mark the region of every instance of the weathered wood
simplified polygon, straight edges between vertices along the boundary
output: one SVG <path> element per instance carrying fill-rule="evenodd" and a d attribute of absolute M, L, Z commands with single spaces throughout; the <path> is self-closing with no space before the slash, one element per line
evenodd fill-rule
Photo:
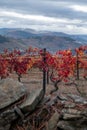
<path fill-rule="evenodd" d="M 43 87 L 44 95 L 46 92 L 46 70 L 45 69 L 47 68 L 43 68 Z M 43 60 L 45 66 L 46 64 L 46 48 L 44 48 L 43 51 Z"/>
<path fill-rule="evenodd" d="M 51 94 L 55 92 L 59 89 L 58 86 L 58 84 L 62 81 L 60 79 L 54 82 L 54 87 L 56 87 L 52 90 L 51 90 L 50 94 Z"/>
<path fill-rule="evenodd" d="M 77 75 L 77 80 L 79 80 L 79 60 L 78 51 L 76 54 L 76 69 L 77 73 L 76 71 Z"/>

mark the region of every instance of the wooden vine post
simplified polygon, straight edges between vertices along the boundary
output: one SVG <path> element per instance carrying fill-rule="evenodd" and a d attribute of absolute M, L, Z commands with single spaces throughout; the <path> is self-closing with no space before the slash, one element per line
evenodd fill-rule
<path fill-rule="evenodd" d="M 49 84 L 49 69 L 48 67 L 47 74 L 47 84 Z"/>
<path fill-rule="evenodd" d="M 43 87 L 44 95 L 46 92 L 46 70 L 47 69 L 43 68 Z M 45 66 L 46 64 L 46 48 L 44 48 L 43 51 L 43 60 Z"/>
<path fill-rule="evenodd" d="M 79 80 L 79 62 L 78 57 L 79 59 L 78 51 L 76 54 L 76 67 L 77 73 L 76 71 L 77 75 L 77 80 Z"/>

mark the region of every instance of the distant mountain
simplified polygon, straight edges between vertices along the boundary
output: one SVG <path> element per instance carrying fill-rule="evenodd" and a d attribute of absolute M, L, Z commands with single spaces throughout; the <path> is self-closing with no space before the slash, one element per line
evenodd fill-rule
<path fill-rule="evenodd" d="M 61 32 L 57 32 L 43 31 L 36 31 L 32 29 L 27 29 L 13 28 L 1 28 L 0 30 L 0 34 L 4 36 L 15 38 L 24 38 L 22 39 L 26 38 L 24 39 L 32 37 L 41 36 L 41 37 L 44 36 L 57 36 L 66 37 L 69 35 Z"/>
<path fill-rule="evenodd" d="M 5 36 L 0 35 L 0 44 L 7 42 L 9 42 L 9 38 L 3 37 Z"/>
<path fill-rule="evenodd" d="M 1 53 L 4 49 L 8 49 L 11 50 L 15 48 L 19 48 L 23 50 L 24 49 L 26 49 L 26 46 L 23 44 L 22 43 L 20 40 L 7 37 L 3 36 L 0 35 L 0 51 Z"/>
<path fill-rule="evenodd" d="M 87 44 L 87 35 L 71 35 L 71 39 L 72 38 L 82 43 L 83 44 Z"/>
<path fill-rule="evenodd" d="M 62 36 L 57 36 L 50 34 L 51 35 L 46 34 L 48 35 L 41 35 L 37 34 L 39 35 L 30 36 L 27 38 L 16 38 L 4 36 L 0 36 L 0 42 L 1 40 L 0 45 L 0 51 L 4 50 L 4 48 L 9 48 L 7 49 L 11 50 L 15 48 L 18 48 L 23 50 L 28 48 L 30 46 L 41 48 L 48 48 L 46 49 L 52 52 L 54 52 L 58 50 L 71 48 L 72 49 L 76 48 L 77 47 L 81 46 L 81 44 L 72 38 L 61 33 L 61 35 L 64 35 Z M 20 36 L 24 35 L 23 36 L 23 37 L 25 36 L 24 33 Z"/>
<path fill-rule="evenodd" d="M 18 39 L 24 39 L 34 37 L 32 38 L 36 37 L 49 36 L 55 36 L 64 37 L 68 37 L 69 39 L 69 37 L 73 39 L 79 43 L 83 44 L 87 44 L 87 35 L 72 35 L 66 34 L 62 32 L 58 32 L 44 31 L 37 31 L 32 29 L 28 29 L 16 28 L 0 28 L 0 34 L 7 37 Z"/>
<path fill-rule="evenodd" d="M 36 37 L 35 37 L 24 40 L 25 42 L 25 44 L 30 45 L 31 45 L 42 48 L 47 48 L 49 51 L 54 52 L 58 50 L 69 49 L 69 48 L 73 49 L 82 45 L 71 38 L 69 37 L 52 36 L 41 36 L 43 37 L 38 36 Z"/>
<path fill-rule="evenodd" d="M 35 33 L 32 33 L 30 29 L 30 31 L 28 30 L 18 29 L 14 28 L 16 29 L 12 28 L 11 29 L 7 28 L 2 28 L 1 30 L 0 28 L 0 33 L 1 35 L 9 37 L 18 39 L 19 38 L 28 38 L 34 36 L 37 36 L 35 35 L 33 34 Z"/>

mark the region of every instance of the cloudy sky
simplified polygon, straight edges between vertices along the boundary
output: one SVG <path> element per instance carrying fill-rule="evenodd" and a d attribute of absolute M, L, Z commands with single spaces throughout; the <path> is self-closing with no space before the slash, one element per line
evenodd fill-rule
<path fill-rule="evenodd" d="M 4 27 L 9 28 L 9 27 L 11 28 L 15 27 L 16 28 L 29 28 L 41 31 L 45 30 L 48 31 L 54 31 L 63 32 L 71 34 L 87 34 L 87 0 L 0 0 L 0 28 Z"/>

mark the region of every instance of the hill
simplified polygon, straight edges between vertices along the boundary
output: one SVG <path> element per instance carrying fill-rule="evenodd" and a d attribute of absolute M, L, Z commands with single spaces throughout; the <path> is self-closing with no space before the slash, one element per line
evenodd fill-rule
<path fill-rule="evenodd" d="M 15 48 L 18 48 L 22 50 L 27 49 L 29 45 L 30 46 L 41 48 L 48 48 L 46 49 L 52 52 L 54 52 L 58 50 L 71 48 L 72 49 L 76 48 L 77 47 L 81 46 L 81 44 L 80 44 L 71 38 L 67 37 L 51 36 L 45 36 L 39 37 L 41 36 L 34 37 L 23 39 L 17 39 L 11 38 L 7 38 L 3 36 L 3 41 L 5 42 L 1 42 L 0 45 L 0 51 L 4 50 L 4 48 L 9 48 L 7 49 L 11 50 Z M 0 37 L 0 41 L 2 41 L 2 37 Z"/>
<path fill-rule="evenodd" d="M 66 37 L 70 35 L 61 32 L 57 32 L 43 31 L 36 31 L 32 29 L 28 29 L 14 28 L 1 28 L 0 30 L 0 34 L 4 36 L 15 38 L 30 38 L 31 37 L 42 36 L 40 37 L 45 36 L 61 36 Z"/>
<path fill-rule="evenodd" d="M 47 48 L 49 51 L 54 52 L 58 50 L 71 48 L 72 49 L 76 48 L 77 47 L 81 46 L 81 44 L 80 44 L 71 38 L 67 37 L 53 36 L 41 36 L 43 37 L 38 36 L 37 37 L 27 38 L 29 39 L 25 39 L 21 40 L 25 42 L 24 43 L 28 46 L 33 45 L 31 46 L 43 48 Z"/>
<path fill-rule="evenodd" d="M 87 44 L 87 35 L 73 35 L 70 37 L 78 41 L 83 44 Z"/>
<path fill-rule="evenodd" d="M 0 35 L 0 44 L 7 42 L 9 42 L 9 38 L 7 38 L 3 36 Z"/>
<path fill-rule="evenodd" d="M 16 28 L 0 28 L 0 34 L 4 36 L 15 38 L 30 38 L 31 37 L 42 36 L 40 37 L 45 36 L 54 36 L 65 37 L 69 37 L 82 43 L 83 45 L 84 43 L 87 44 L 87 35 L 83 34 L 80 34 L 76 35 L 78 34 L 70 35 L 62 32 L 58 32 L 44 31 L 38 31 L 31 29 Z"/>
<path fill-rule="evenodd" d="M 26 48 L 25 45 L 22 44 L 21 41 L 16 39 L 10 38 L 3 36 L 0 35 L 0 52 L 1 52 L 6 48 L 10 50 L 14 49 L 15 48 L 25 49 Z"/>

